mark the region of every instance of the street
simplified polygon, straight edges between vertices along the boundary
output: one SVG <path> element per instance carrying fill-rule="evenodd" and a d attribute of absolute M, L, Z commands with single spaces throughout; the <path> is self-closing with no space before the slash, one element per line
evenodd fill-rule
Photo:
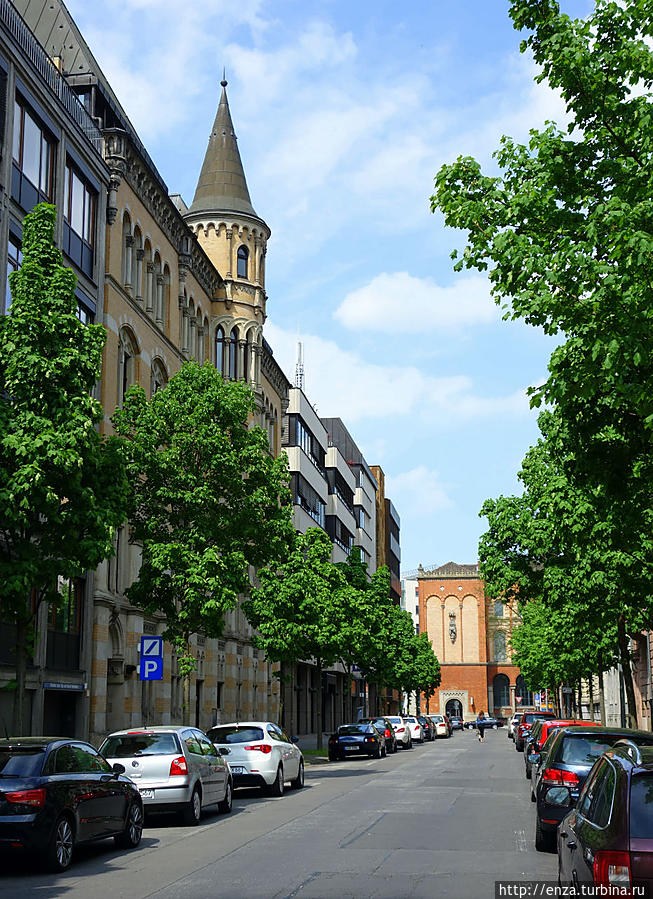
<path fill-rule="evenodd" d="M 256 790 L 237 790 L 231 816 L 206 811 L 198 828 L 181 827 L 173 817 L 152 819 L 144 831 L 140 848 L 131 852 L 117 852 L 111 840 L 80 848 L 69 872 L 58 876 L 34 872 L 32 860 L 5 860 L 0 886 L 2 896 L 75 899 L 121 897 L 125 899 L 219 897 L 223 899 L 317 899 L 383 897 L 393 898 L 447 896 L 474 899 L 493 897 L 496 879 L 556 880 L 557 857 L 535 853 L 533 842 L 533 812 L 522 760 L 503 729 L 488 732 L 482 746 L 469 730 L 377 761 L 358 759 L 336 763 L 307 766 L 306 785 L 302 791 L 287 790 L 281 799 L 262 798 Z"/>

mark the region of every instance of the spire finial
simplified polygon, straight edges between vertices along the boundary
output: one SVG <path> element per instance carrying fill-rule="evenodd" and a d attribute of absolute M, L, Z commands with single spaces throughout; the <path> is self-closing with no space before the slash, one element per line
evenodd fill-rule
<path fill-rule="evenodd" d="M 227 86 L 228 83 L 226 79 L 226 71 L 224 67 L 223 68 L 223 75 L 222 80 L 220 83 L 223 88 Z"/>

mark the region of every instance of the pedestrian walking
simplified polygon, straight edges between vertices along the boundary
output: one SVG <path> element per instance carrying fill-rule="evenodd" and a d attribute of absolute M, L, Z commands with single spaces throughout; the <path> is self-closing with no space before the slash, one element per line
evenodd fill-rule
<path fill-rule="evenodd" d="M 484 733 L 486 725 L 485 720 L 486 722 L 485 716 L 483 711 L 480 711 L 476 720 L 475 725 L 477 729 L 479 742 L 484 742 Z"/>

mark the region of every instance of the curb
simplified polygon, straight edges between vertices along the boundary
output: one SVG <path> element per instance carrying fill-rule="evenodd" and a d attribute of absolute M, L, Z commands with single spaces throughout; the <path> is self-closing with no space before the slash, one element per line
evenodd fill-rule
<path fill-rule="evenodd" d="M 330 762 L 326 756 L 304 756 L 304 761 L 306 765 L 318 765 L 327 764 Z"/>

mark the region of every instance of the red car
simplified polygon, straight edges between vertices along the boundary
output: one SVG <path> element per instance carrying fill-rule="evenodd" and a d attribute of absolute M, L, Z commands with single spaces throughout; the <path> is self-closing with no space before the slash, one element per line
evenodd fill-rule
<path fill-rule="evenodd" d="M 551 732 L 556 729 L 563 727 L 572 725 L 589 727 L 596 727 L 599 723 L 586 720 L 562 719 L 553 719 L 551 720 L 545 720 L 534 724 L 530 733 L 526 738 L 524 751 L 525 771 L 525 775 L 527 779 L 531 779 L 532 771 L 532 766 L 539 763 L 541 750 Z"/>
<path fill-rule="evenodd" d="M 530 712 L 524 713 L 515 733 L 515 749 L 520 752 L 523 751 L 526 736 L 530 731 L 535 720 L 556 719 L 556 715 L 552 712 L 537 711 L 539 712 Z"/>

